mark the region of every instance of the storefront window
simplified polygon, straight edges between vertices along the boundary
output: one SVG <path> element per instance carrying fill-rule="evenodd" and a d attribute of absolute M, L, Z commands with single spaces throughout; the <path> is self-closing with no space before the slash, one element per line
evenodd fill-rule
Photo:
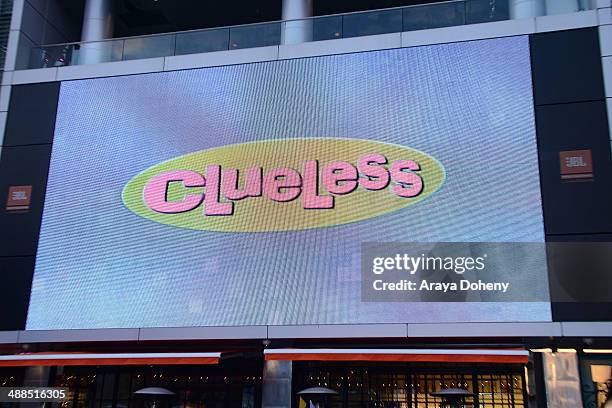
<path fill-rule="evenodd" d="M 58 407 L 63 408 L 151 408 L 154 399 L 156 408 L 258 408 L 261 404 L 261 364 L 245 364 L 244 367 L 228 369 L 216 366 L 133 366 L 111 367 L 58 367 L 54 386 L 69 387 L 69 399 Z M 166 397 L 137 396 L 134 392 L 147 387 L 160 387 L 172 391 L 174 395 Z"/>
<path fill-rule="evenodd" d="M 596 354 L 584 353 L 579 356 L 580 365 L 581 381 L 582 396 L 585 406 L 598 408 L 606 406 L 612 399 L 612 353 L 608 354 Z"/>
<path fill-rule="evenodd" d="M 362 364 L 358 366 L 340 363 L 330 363 L 311 362 L 307 363 L 295 363 L 293 375 L 294 395 L 301 390 L 312 387 L 324 387 L 337 391 L 338 395 L 328 399 L 326 407 L 331 408 L 436 408 L 441 407 L 442 398 L 430 394 L 444 389 L 455 388 L 467 390 L 472 396 L 465 398 L 465 407 L 502 408 L 521 408 L 525 406 L 522 366 L 503 366 L 481 365 L 470 366 L 433 364 L 429 365 L 393 364 Z M 308 401 L 296 397 L 294 407 L 299 408 L 308 407 Z"/>
<path fill-rule="evenodd" d="M 0 387 L 14 387 L 22 385 L 23 372 L 23 368 L 0 368 Z M 19 405 L 16 403 L 0 402 L 0 408 L 15 408 Z"/>

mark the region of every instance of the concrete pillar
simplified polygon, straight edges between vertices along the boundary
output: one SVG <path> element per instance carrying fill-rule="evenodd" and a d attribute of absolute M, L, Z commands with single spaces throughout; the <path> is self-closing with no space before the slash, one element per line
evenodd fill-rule
<path fill-rule="evenodd" d="M 29 366 L 25 368 L 24 372 L 23 387 L 45 387 L 49 386 L 50 374 L 50 367 L 44 366 Z"/>
<path fill-rule="evenodd" d="M 568 407 L 583 407 L 581 389 L 581 382 L 578 365 L 578 360 L 577 353 L 573 352 L 542 352 L 545 384 L 548 406 L 552 408 L 555 407 L 563 408 Z"/>
<path fill-rule="evenodd" d="M 313 15 L 313 0 L 283 0 L 282 5 L 282 22 L 281 44 L 294 44 L 312 41 L 313 24 L 312 19 L 307 19 Z M 298 20 L 300 21 L 286 21 L 288 20 Z M 300 20 L 301 19 L 306 19 L 308 20 Z"/>
<path fill-rule="evenodd" d="M 282 361 L 272 360 L 270 361 L 265 361 L 264 364 L 262 390 L 262 408 L 284 408 L 291 407 L 292 389 L 292 361 Z"/>
<path fill-rule="evenodd" d="M 81 38 L 82 44 L 79 54 L 78 64 L 89 64 L 109 61 L 112 48 L 112 42 L 98 42 L 112 37 L 113 30 L 112 0 L 86 0 Z"/>
<path fill-rule="evenodd" d="M 545 0 L 509 0 L 509 8 L 510 18 L 513 19 L 531 18 L 544 15 L 545 13 Z"/>
<path fill-rule="evenodd" d="M 546 0 L 546 14 L 549 15 L 571 13 L 576 12 L 580 10 L 579 4 L 579 0 Z"/>
<path fill-rule="evenodd" d="M 46 387 L 50 386 L 50 377 L 51 367 L 45 366 L 29 366 L 24 369 L 23 387 Z M 35 404 L 31 403 L 20 403 L 19 406 L 21 408 L 30 408 Z M 43 406 L 40 403 L 39 406 Z"/>

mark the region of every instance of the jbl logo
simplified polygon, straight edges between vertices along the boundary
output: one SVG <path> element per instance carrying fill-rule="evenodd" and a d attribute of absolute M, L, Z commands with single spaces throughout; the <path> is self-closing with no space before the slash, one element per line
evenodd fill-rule
<path fill-rule="evenodd" d="M 32 185 L 26 185 L 22 186 L 10 186 L 9 189 L 6 208 L 7 211 L 18 211 L 29 210 L 30 206 L 32 189 Z"/>
<path fill-rule="evenodd" d="M 593 174 L 591 150 L 575 150 L 571 151 L 564 151 L 560 152 L 560 174 L 562 180 L 573 181 L 586 181 L 593 178 Z"/>

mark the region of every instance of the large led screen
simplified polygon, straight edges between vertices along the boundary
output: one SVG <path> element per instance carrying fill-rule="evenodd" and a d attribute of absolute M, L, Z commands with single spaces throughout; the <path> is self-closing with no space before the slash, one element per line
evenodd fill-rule
<path fill-rule="evenodd" d="M 545 259 L 518 248 L 511 259 L 530 259 L 528 265 L 507 261 L 497 265 L 497 275 L 512 275 L 526 289 L 537 287 L 541 295 L 515 301 L 492 289 L 485 300 L 389 297 L 369 296 L 363 288 L 363 254 L 375 244 L 393 245 L 451 243 L 544 243 L 544 238 L 527 36 L 119 77 L 62 82 L 50 170 L 26 329 L 40 329 L 433 322 L 550 321 Z"/>

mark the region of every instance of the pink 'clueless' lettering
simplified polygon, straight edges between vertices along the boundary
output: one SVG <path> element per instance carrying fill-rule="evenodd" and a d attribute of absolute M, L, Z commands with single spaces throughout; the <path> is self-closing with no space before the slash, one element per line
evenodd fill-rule
<path fill-rule="evenodd" d="M 375 153 L 361 155 L 356 166 L 345 161 L 336 161 L 329 163 L 319 172 L 319 162 L 315 160 L 305 160 L 301 174 L 297 169 L 282 167 L 270 169 L 264 174 L 263 167 L 253 167 L 247 168 L 241 184 L 240 170 L 236 169 L 222 169 L 220 165 L 208 165 L 205 170 L 205 175 L 189 170 L 179 170 L 162 173 L 151 178 L 144 187 L 143 197 L 146 205 L 155 212 L 172 214 L 194 210 L 204 202 L 204 216 L 228 216 L 234 213 L 234 201 L 264 196 L 273 201 L 281 203 L 291 202 L 301 197 L 302 208 L 321 210 L 334 208 L 335 196 L 346 195 L 353 192 L 359 187 L 373 191 L 386 189 L 393 180 L 391 191 L 398 197 L 411 198 L 421 194 L 424 187 L 423 180 L 418 173 L 422 168 L 417 162 L 409 160 L 396 160 L 387 169 L 388 161 L 384 155 Z M 206 191 L 197 193 L 186 191 L 181 200 L 168 201 L 168 186 L 174 182 L 181 183 L 183 188 L 205 187 Z"/>

